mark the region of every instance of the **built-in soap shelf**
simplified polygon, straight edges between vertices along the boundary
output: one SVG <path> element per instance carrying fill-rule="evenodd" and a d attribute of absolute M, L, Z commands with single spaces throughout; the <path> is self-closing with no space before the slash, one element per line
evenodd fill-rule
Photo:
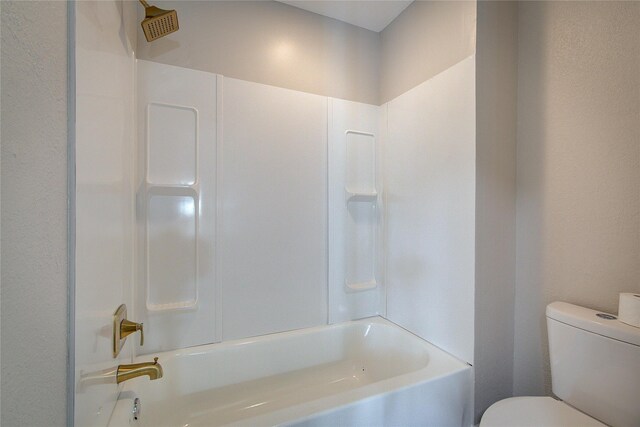
<path fill-rule="evenodd" d="M 347 188 L 345 190 L 345 196 L 346 202 L 376 202 L 377 200 L 378 194 L 376 190 L 368 191 L 354 191 Z"/>
<path fill-rule="evenodd" d="M 197 299 L 190 301 L 180 302 L 161 304 L 150 304 L 147 300 L 147 310 L 150 312 L 159 312 L 182 311 L 186 311 L 193 310 L 197 309 Z"/>
<path fill-rule="evenodd" d="M 198 193 L 194 185 L 169 185 L 147 184 L 147 194 L 151 197 L 155 195 L 174 196 L 190 196 L 194 198 L 197 198 Z"/>
<path fill-rule="evenodd" d="M 371 281 L 355 283 L 350 283 L 349 281 L 345 281 L 345 287 L 348 292 L 358 292 L 362 291 L 371 290 L 377 288 L 378 284 L 376 280 L 371 280 Z"/>

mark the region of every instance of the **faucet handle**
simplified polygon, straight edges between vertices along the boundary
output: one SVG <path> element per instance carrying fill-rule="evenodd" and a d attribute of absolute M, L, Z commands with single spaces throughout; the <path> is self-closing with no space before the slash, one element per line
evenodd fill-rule
<path fill-rule="evenodd" d="M 120 325 L 120 336 L 123 338 L 135 332 L 140 331 L 140 346 L 144 346 L 144 334 L 143 323 L 137 323 L 124 319 Z"/>

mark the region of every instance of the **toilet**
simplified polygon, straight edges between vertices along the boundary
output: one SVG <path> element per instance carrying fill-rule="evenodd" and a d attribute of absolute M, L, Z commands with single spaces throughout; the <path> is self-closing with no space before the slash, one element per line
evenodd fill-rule
<path fill-rule="evenodd" d="M 615 427 L 640 427 L 640 329 L 621 322 L 614 316 L 586 308 L 562 302 L 555 302 L 547 306 L 546 312 L 553 393 L 561 400 L 550 397 L 515 397 L 502 400 L 489 407 L 482 417 L 480 427 L 592 427 L 609 425 Z"/>

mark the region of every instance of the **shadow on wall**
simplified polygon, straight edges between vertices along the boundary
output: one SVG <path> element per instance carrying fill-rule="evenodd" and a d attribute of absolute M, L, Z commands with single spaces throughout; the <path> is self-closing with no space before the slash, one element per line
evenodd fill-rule
<path fill-rule="evenodd" d="M 543 394 L 545 389 L 544 382 L 536 374 L 547 369 L 542 363 L 547 352 L 545 319 L 542 315 L 544 307 L 541 288 L 543 281 L 543 251 L 545 239 L 544 215 L 545 145 L 546 114 L 547 68 L 544 46 L 549 35 L 537 30 L 539 23 L 547 19 L 544 8 L 532 8 L 528 10 L 527 5 L 519 4 L 518 89 L 517 162 L 516 243 L 516 280 L 514 348 L 514 395 L 532 395 Z"/>

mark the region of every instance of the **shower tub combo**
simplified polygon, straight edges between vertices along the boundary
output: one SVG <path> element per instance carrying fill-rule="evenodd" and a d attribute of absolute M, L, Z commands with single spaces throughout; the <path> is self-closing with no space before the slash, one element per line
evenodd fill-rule
<path fill-rule="evenodd" d="M 321 426 L 370 426 L 399 425 L 472 426 L 472 367 L 381 317 L 375 317 L 340 324 L 293 331 L 160 353 L 159 360 L 164 369 L 164 378 L 153 382 L 140 378 L 125 383 L 110 421 L 110 427 L 187 426 L 191 427 L 229 425 L 248 426 L 298 425 Z M 136 398 L 138 414 L 133 411 Z"/>

